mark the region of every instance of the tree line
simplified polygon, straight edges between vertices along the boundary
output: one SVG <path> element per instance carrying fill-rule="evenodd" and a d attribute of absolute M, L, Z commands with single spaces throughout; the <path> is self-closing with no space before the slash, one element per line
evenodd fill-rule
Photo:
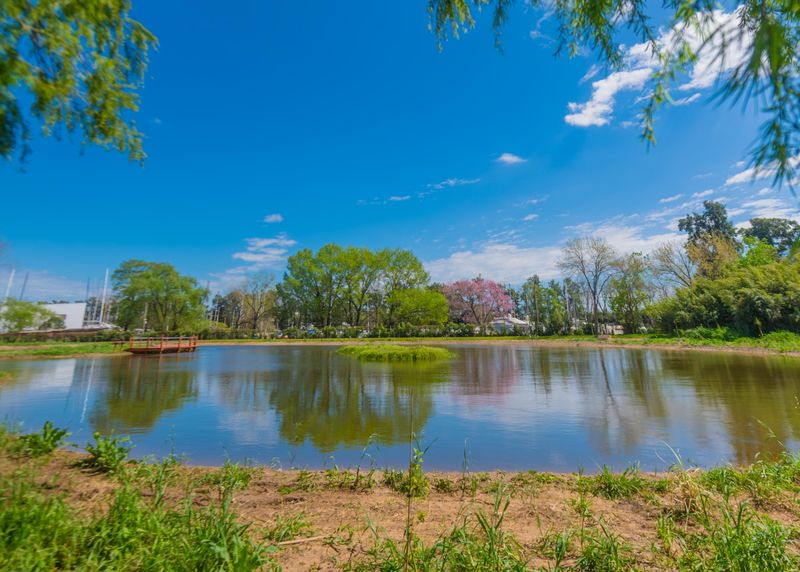
<path fill-rule="evenodd" d="M 689 214 L 677 222 L 686 239 L 663 244 L 650 253 L 619 253 L 604 238 L 588 236 L 573 239 L 565 243 L 558 267 L 564 278 L 545 281 L 534 273 L 518 288 L 480 276 L 447 283 L 433 283 L 420 260 L 410 250 L 389 248 L 377 250 L 328 244 L 315 251 L 303 249 L 288 258 L 285 273 L 279 281 L 267 274 L 254 274 L 226 292 L 212 296 L 195 278 L 180 274 L 171 264 L 136 260 L 124 261 L 112 276 L 113 294 L 105 305 L 105 318 L 127 331 L 174 332 L 200 332 L 219 337 L 311 336 L 466 335 L 493 333 L 493 320 L 515 316 L 501 327 L 508 333 L 543 335 L 583 333 L 616 333 L 620 325 L 626 333 L 657 331 L 670 333 L 695 328 L 724 328 L 751 336 L 777 330 L 800 332 L 800 225 L 791 219 L 754 217 L 746 228 L 736 229 L 721 202 L 705 201 L 702 211 Z M 53 327 L 52 315 L 12 300 L 3 308 L 0 318 L 14 328 Z"/>

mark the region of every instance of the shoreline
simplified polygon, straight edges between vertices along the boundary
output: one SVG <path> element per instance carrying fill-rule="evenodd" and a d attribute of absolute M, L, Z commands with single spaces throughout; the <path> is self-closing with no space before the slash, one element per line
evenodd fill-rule
<path fill-rule="evenodd" d="M 682 352 L 711 352 L 758 356 L 781 356 L 800 359 L 800 350 L 784 350 L 746 345 L 690 343 L 677 337 L 674 342 L 657 341 L 649 342 L 644 338 L 575 339 L 563 338 L 466 338 L 386 338 L 364 339 L 334 339 L 200 340 L 197 347 L 228 347 L 232 346 L 253 347 L 285 346 L 294 347 L 331 347 L 385 343 L 401 345 L 464 346 L 507 346 L 541 348 L 631 349 Z M 56 342 L 34 345 L 23 345 L 5 344 L 0 343 L 0 361 L 85 358 L 131 356 L 127 352 L 116 350 L 84 352 L 47 353 L 55 348 L 66 350 L 70 347 L 79 347 L 88 342 Z"/>
<path fill-rule="evenodd" d="M 423 472 L 423 493 L 409 499 L 405 472 L 362 469 L 290 470 L 231 464 L 221 467 L 169 464 L 169 460 L 127 463 L 117 475 L 87 468 L 87 453 L 59 449 L 45 457 L 31 459 L 18 457 L 0 447 L 0 479 L 23 479 L 47 498 L 59 497 L 87 523 L 106 514 L 118 491 L 134 488 L 144 511 L 163 511 L 165 506 L 184 512 L 187 504 L 214 517 L 225 498 L 250 539 L 267 547 L 274 564 L 285 570 L 356 570 L 397 569 L 382 565 L 392 561 L 387 545 L 402 548 L 408 525 L 420 544 L 429 547 L 445 538 L 476 548 L 486 541 L 479 523 L 481 516 L 498 525 L 498 531 L 527 563 L 525 570 L 554 569 L 554 541 L 559 538 L 568 540 L 560 565 L 574 566 L 598 540 L 613 539 L 617 551 L 642 570 L 674 570 L 684 556 L 703 557 L 715 551 L 713 540 L 726 525 L 725 511 L 745 510 L 745 533 L 760 543 L 761 522 L 775 523 L 786 531 L 785 551 L 796 559 L 800 553 L 800 541 L 792 531 L 797 530 L 796 478 L 800 471 L 800 462 L 796 457 L 770 466 L 785 476 L 769 483 L 760 466 L 709 470 L 681 469 L 659 474 L 618 471 L 593 475 L 529 471 L 457 472 Z M 674 534 L 674 539 L 663 538 L 665 521 Z M 718 489 L 727 479 L 737 485 L 730 490 Z M 687 548 L 686 539 L 692 539 L 703 548 Z"/>

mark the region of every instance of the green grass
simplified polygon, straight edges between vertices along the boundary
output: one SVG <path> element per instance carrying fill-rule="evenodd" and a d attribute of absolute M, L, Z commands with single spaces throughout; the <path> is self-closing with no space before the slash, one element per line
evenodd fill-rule
<path fill-rule="evenodd" d="M 218 570 L 243 571 L 276 569 L 267 546 L 254 541 L 248 533 L 248 527 L 237 522 L 229 500 L 201 509 L 187 501 L 172 509 L 145 497 L 126 484 L 113 493 L 107 510 L 91 516 L 73 510 L 59 497 L 34 484 L 31 474 L 19 471 L 0 479 L 0 570 L 76 570 L 175 571 Z"/>
<path fill-rule="evenodd" d="M 97 354 L 114 353 L 115 349 L 113 344 L 109 342 L 86 342 L 78 343 L 56 342 L 20 343 L 15 344 L 0 342 L 0 359 L 15 359 L 31 357 L 38 358 L 75 356 L 90 354 Z"/>
<path fill-rule="evenodd" d="M 303 536 L 311 536 L 314 531 L 312 526 L 303 512 L 290 516 L 277 515 L 273 526 L 267 528 L 264 532 L 264 538 L 276 543 L 284 542 L 293 540 Z"/>
<path fill-rule="evenodd" d="M 56 427 L 52 422 L 46 420 L 41 431 L 19 436 L 15 443 L 16 452 L 31 457 L 38 457 L 50 454 L 57 448 L 65 444 L 66 439 L 70 433 L 64 429 Z"/>
<path fill-rule="evenodd" d="M 410 362 L 439 360 L 452 358 L 453 354 L 445 348 L 417 345 L 371 344 L 345 346 L 339 349 L 339 353 L 353 356 L 360 360 L 367 361 L 398 362 Z"/>

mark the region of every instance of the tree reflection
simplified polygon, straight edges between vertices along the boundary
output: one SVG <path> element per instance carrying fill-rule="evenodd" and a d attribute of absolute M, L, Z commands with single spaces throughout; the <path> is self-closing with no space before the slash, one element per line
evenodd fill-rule
<path fill-rule="evenodd" d="M 103 383 L 97 385 L 97 391 L 89 417 L 89 421 L 94 430 L 106 434 L 138 433 L 151 429 L 165 412 L 176 410 L 189 401 L 196 400 L 198 393 L 196 372 L 184 366 L 181 356 L 139 357 L 111 360 L 105 372 L 107 376 Z"/>
<path fill-rule="evenodd" d="M 279 433 L 291 445 L 301 445 L 307 440 L 322 452 L 332 452 L 341 446 L 350 447 L 364 446 L 372 434 L 380 444 L 389 445 L 408 442 L 413 420 L 413 431 L 419 434 L 433 412 L 431 382 L 448 378 L 448 363 L 414 364 L 364 364 L 353 358 L 341 356 L 328 349 L 304 348 L 289 353 L 278 372 L 250 372 L 231 379 L 220 388 L 223 401 L 238 412 L 262 412 L 274 407 L 279 419 Z"/>

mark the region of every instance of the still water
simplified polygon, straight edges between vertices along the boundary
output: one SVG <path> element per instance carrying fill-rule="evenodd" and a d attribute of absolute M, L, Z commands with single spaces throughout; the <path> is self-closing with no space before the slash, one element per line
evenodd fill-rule
<path fill-rule="evenodd" d="M 0 362 L 0 369 L 13 372 L 11 381 L 0 383 L 0 420 L 34 431 L 47 419 L 72 431 L 70 440 L 83 446 L 94 431 L 130 435 L 135 446 L 133 456 L 183 454 L 195 464 L 221 464 L 226 457 L 287 467 L 353 466 L 360 463 L 399 467 L 406 463 L 411 426 L 424 447 L 429 447 L 424 463 L 428 469 L 459 470 L 466 454 L 470 470 L 521 469 L 594 471 L 605 464 L 617 469 L 638 461 L 644 469 L 663 469 L 676 461 L 672 449 L 686 462 L 706 467 L 726 462 L 751 462 L 759 452 L 770 455 L 798 448 L 800 436 L 800 360 L 792 358 L 626 349 L 543 348 L 467 344 L 455 347 L 453 361 L 419 365 L 363 363 L 323 346 L 203 347 L 196 353 L 177 356 L 125 357 Z"/>

